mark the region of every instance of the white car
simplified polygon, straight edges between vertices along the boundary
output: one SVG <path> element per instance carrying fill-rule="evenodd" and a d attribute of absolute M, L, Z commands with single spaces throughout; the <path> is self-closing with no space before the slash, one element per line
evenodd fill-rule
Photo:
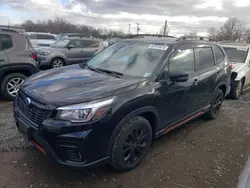
<path fill-rule="evenodd" d="M 33 48 L 37 48 L 48 47 L 55 42 L 56 42 L 56 35 L 48 33 L 44 33 L 30 32 L 26 32 L 28 33 L 24 33 L 28 36 L 33 47 Z"/>
<path fill-rule="evenodd" d="M 246 43 L 223 43 L 222 45 L 225 51 L 232 66 L 231 89 L 229 96 L 234 99 L 239 99 L 239 98 L 243 91 L 249 90 L 250 86 L 250 45 Z"/>

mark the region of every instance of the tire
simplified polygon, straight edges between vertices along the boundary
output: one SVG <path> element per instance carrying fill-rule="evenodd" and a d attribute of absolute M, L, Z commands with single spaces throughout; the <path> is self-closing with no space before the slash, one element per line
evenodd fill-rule
<path fill-rule="evenodd" d="M 50 66 L 50 68 L 59 68 L 65 66 L 65 61 L 61 58 L 56 58 L 52 59 Z"/>
<path fill-rule="evenodd" d="M 242 80 L 240 81 L 236 81 L 232 82 L 232 85 L 230 93 L 230 98 L 233 99 L 237 100 L 239 99 L 241 94 L 242 94 L 242 89 L 243 87 Z"/>
<path fill-rule="evenodd" d="M 4 78 L 1 84 L 1 93 L 4 98 L 5 99 L 10 100 L 14 100 L 15 97 L 21 85 L 27 77 L 23 74 L 17 73 L 11 73 L 4 77 Z M 11 86 L 12 84 L 13 86 L 13 87 Z M 14 91 L 13 92 L 13 93 L 10 92 Z"/>
<path fill-rule="evenodd" d="M 223 101 L 225 97 L 224 98 L 224 94 L 222 90 L 220 89 L 218 89 L 214 94 L 213 100 L 212 101 L 211 106 L 209 110 L 205 115 L 206 118 L 210 120 L 212 120 L 216 118 L 219 114 L 222 104 Z"/>
<path fill-rule="evenodd" d="M 121 125 L 120 129 L 115 137 L 114 142 L 112 147 L 111 158 L 111 163 L 113 167 L 122 172 L 130 171 L 131 170 L 135 168 L 142 162 L 146 155 L 149 149 L 152 142 L 152 129 L 150 124 L 145 118 L 138 116 L 137 116 L 126 122 L 122 125 Z"/>

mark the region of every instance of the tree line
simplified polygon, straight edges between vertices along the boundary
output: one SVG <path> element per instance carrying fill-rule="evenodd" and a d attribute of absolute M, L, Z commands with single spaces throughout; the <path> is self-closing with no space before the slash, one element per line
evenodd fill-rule
<path fill-rule="evenodd" d="M 229 18 L 219 29 L 214 28 L 216 27 L 209 28 L 207 32 L 209 37 L 214 39 L 217 41 L 228 41 L 245 42 L 250 43 L 250 28 L 247 28 L 245 23 L 242 21 L 234 17 L 233 18 Z"/>
<path fill-rule="evenodd" d="M 23 22 L 20 26 L 24 27 L 27 33 L 28 32 L 47 32 L 55 34 L 64 33 L 82 33 L 87 35 L 88 36 L 92 36 L 96 38 L 102 38 L 104 39 L 109 38 L 124 37 L 125 33 L 121 31 L 119 31 L 103 28 L 105 29 L 98 28 L 94 28 L 96 27 L 80 24 L 76 25 L 69 22 L 64 19 L 60 18 L 56 18 L 55 20 L 40 21 L 34 22 L 31 20 L 27 20 Z"/>

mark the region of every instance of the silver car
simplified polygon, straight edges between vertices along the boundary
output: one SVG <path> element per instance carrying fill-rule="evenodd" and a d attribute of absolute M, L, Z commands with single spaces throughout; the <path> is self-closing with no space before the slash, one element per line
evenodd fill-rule
<path fill-rule="evenodd" d="M 97 52 L 101 51 L 104 48 L 103 41 L 100 39 L 82 38 L 62 38 L 48 48 L 41 48 L 38 52 L 38 62 L 40 63 L 40 67 L 45 68 L 56 68 L 72 64 L 82 63 L 87 61 L 94 56 Z"/>
<path fill-rule="evenodd" d="M 231 90 L 229 96 L 234 99 L 239 99 L 239 98 L 243 91 L 245 91 L 250 88 L 250 53 L 249 48 L 250 50 L 250 46 L 249 44 L 241 43 L 223 43 L 222 45 L 227 55 L 232 67 L 232 71 Z"/>
<path fill-rule="evenodd" d="M 33 47 L 34 48 L 39 48 L 48 47 L 52 44 L 56 42 L 56 35 L 48 33 L 44 33 L 30 32 L 28 32 L 24 33 L 28 36 Z"/>

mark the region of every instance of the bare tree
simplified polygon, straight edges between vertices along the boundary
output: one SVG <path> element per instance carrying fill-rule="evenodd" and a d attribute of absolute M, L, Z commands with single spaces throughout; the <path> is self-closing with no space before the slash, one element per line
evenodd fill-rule
<path fill-rule="evenodd" d="M 236 18 L 229 18 L 220 29 L 220 30 L 217 37 L 220 39 L 218 40 L 225 40 L 240 41 L 242 39 L 244 31 L 244 23 L 239 20 Z"/>
<path fill-rule="evenodd" d="M 249 28 L 245 31 L 244 36 L 244 38 L 247 43 L 250 43 L 250 28 Z"/>
<path fill-rule="evenodd" d="M 91 26 L 83 25 L 76 25 L 69 22 L 61 18 L 57 18 L 54 20 L 40 21 L 34 22 L 30 20 L 25 21 L 21 26 L 25 27 L 26 31 L 29 32 L 48 32 L 57 34 L 62 33 L 72 32 L 75 33 L 83 33 L 87 35 L 99 38 L 103 38 L 104 39 L 112 37 L 124 37 L 125 33 L 121 31 L 117 31 L 105 28 L 106 29 L 95 28 Z"/>
<path fill-rule="evenodd" d="M 216 40 L 217 38 L 218 32 L 216 28 L 212 27 L 207 30 L 208 36 L 208 37 Z"/>

